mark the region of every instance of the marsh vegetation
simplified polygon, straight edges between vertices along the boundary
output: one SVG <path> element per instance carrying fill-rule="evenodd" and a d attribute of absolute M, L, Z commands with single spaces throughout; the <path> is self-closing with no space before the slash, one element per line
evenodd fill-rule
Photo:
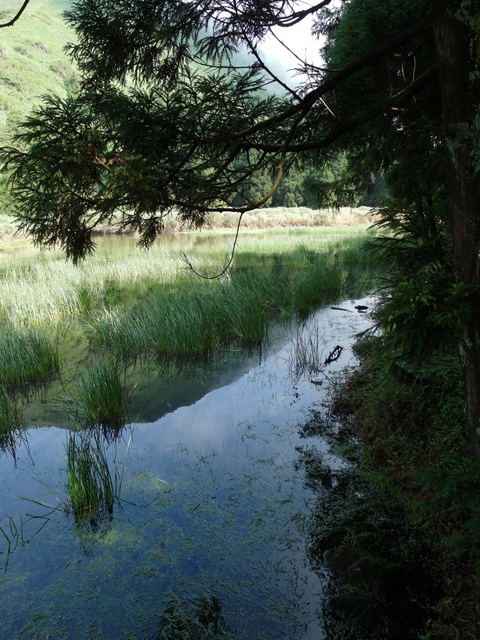
<path fill-rule="evenodd" d="M 372 288 L 374 275 L 363 248 L 368 233 L 347 227 L 339 230 L 247 233 L 242 239 L 233 269 L 224 277 L 208 281 L 192 274 L 179 254 L 185 252 L 198 270 L 210 275 L 222 268 L 232 239 L 229 234 L 214 232 L 167 238 L 148 253 L 139 252 L 131 238 L 109 239 L 92 258 L 74 268 L 61 255 L 30 252 L 25 258 L 2 255 L 2 330 L 4 353 L 29 351 L 27 372 L 13 373 L 15 365 L 5 368 L 0 399 L 5 434 L 0 482 L 1 490 L 4 574 L 0 586 L 21 604 L 13 619 L 6 611 L 3 624 L 10 637 L 56 636 L 64 628 L 73 637 L 111 638 L 126 630 L 133 637 L 204 637 L 275 638 L 284 627 L 296 638 L 306 623 L 321 635 L 320 609 L 309 602 L 321 589 L 318 577 L 305 568 L 303 524 L 308 493 L 295 466 L 298 426 L 307 407 L 324 393 L 308 380 L 337 343 L 339 333 L 350 336 L 363 321 L 359 313 L 339 314 L 324 307 L 348 295 L 356 296 Z M 43 587 L 32 612 L 24 595 L 41 583 Z M 78 610 L 85 612 L 79 628 Z"/>
<path fill-rule="evenodd" d="M 136 249 L 132 238 L 99 239 L 98 252 L 77 266 L 67 263 L 61 253 L 30 253 L 23 260 L 7 253 L 0 255 L 0 295 L 2 302 L 0 313 L 0 381 L 10 394 L 27 398 L 36 390 L 50 388 L 47 404 L 64 407 L 64 412 L 84 426 L 100 425 L 118 427 L 124 423 L 128 402 L 135 387 L 135 365 L 140 363 L 163 367 L 183 365 L 241 348 L 257 348 L 265 342 L 272 324 L 291 322 L 305 316 L 322 303 L 336 300 L 345 287 L 355 288 L 358 269 L 367 263 L 364 228 L 345 227 L 336 229 L 264 232 L 249 233 L 242 237 L 233 268 L 222 278 L 203 279 L 194 274 L 180 257 L 185 252 L 197 271 L 208 276 L 222 270 L 231 244 L 231 235 L 227 233 L 184 234 L 174 242 L 168 238 L 146 253 Z"/>

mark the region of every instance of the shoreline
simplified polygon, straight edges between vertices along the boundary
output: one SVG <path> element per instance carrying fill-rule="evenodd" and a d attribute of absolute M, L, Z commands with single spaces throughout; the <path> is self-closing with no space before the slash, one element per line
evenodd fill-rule
<path fill-rule="evenodd" d="M 375 223 L 375 212 L 369 207 L 343 207 L 338 209 L 310 209 L 306 207 L 291 208 L 277 207 L 259 209 L 254 212 L 250 212 L 243 215 L 240 229 L 244 232 L 271 229 L 340 227 L 369 226 Z M 174 214 L 168 214 L 165 218 L 165 226 L 162 233 L 216 232 L 235 233 L 239 214 L 235 213 L 218 213 L 210 215 L 204 226 L 197 228 L 190 228 L 184 227 Z M 6 214 L 0 214 L 0 242 L 16 240 L 23 242 L 30 241 L 27 235 L 18 231 L 13 217 Z M 135 235 L 134 233 L 119 228 L 120 216 L 109 225 L 101 225 L 93 233 L 94 237 L 113 235 Z"/>

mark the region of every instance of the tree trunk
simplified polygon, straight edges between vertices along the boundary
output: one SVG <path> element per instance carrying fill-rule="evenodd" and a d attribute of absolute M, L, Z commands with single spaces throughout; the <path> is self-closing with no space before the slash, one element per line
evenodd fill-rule
<path fill-rule="evenodd" d="M 459 348 L 465 388 L 466 414 L 472 451 L 475 456 L 480 457 L 480 352 L 479 273 L 478 265 L 480 202 L 479 176 L 475 176 L 474 149 L 479 136 L 478 125 L 475 120 L 480 102 L 480 85 L 477 48 L 479 34 L 474 31 L 478 12 L 474 0 L 432 0 L 432 24 L 434 32 L 442 99 L 442 135 L 445 145 L 449 194 L 452 218 L 453 264 L 455 282 L 459 285 L 469 285 L 471 289 L 469 301 L 472 312 L 466 323 L 465 331 L 459 339 Z"/>

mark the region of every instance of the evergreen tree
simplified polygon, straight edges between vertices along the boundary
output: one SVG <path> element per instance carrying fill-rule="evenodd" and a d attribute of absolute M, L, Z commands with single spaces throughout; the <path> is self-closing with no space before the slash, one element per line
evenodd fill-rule
<path fill-rule="evenodd" d="M 202 224 L 209 211 L 247 211 L 261 206 L 274 195 L 284 168 L 298 158 L 320 165 L 344 151 L 349 185 L 370 185 L 372 173 L 386 172 L 395 208 L 390 207 L 385 219 L 400 229 L 407 221 L 417 249 L 411 268 L 435 254 L 442 265 L 442 297 L 448 291 L 457 313 L 452 334 L 458 345 L 464 376 L 468 426 L 473 450 L 480 456 L 480 351 L 478 250 L 479 244 L 480 14 L 476 0 L 348 0 L 337 6 L 330 0 L 323 0 L 308 9 L 293 0 L 194 0 L 77 0 L 66 16 L 78 39 L 70 50 L 84 77 L 79 95 L 63 100 L 52 97 L 24 123 L 16 148 L 4 150 L 4 162 L 11 175 L 20 226 L 44 247 L 59 243 L 75 261 L 93 248 L 91 235 L 98 223 L 110 220 L 115 210 L 122 210 L 122 225 L 139 231 L 144 245 L 151 243 L 162 227 L 162 216 L 174 209 L 192 224 Z M 313 15 L 315 33 L 326 35 L 323 66 L 298 62 L 306 78 L 300 87 L 289 87 L 268 68 L 259 52 L 262 39 L 274 27 L 278 32 Z M 247 192 L 254 177 L 272 173 L 276 176 L 269 189 L 261 187 L 253 203 Z M 247 47 L 253 58 L 247 69 L 235 64 L 240 47 Z M 424 268 L 421 277 L 429 283 L 436 277 Z M 265 91 L 274 82 L 282 91 Z"/>

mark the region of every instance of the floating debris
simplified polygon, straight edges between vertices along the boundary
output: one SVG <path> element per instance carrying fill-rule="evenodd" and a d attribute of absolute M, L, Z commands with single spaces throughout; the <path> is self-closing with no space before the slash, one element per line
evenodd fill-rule
<path fill-rule="evenodd" d="M 338 360 L 341 355 L 343 351 L 343 347 L 337 344 L 327 357 L 324 362 L 324 366 L 326 366 Z"/>
<path fill-rule="evenodd" d="M 334 310 L 344 311 L 347 312 L 352 313 L 354 312 L 350 309 L 348 309 L 340 307 L 335 306 L 331 306 L 331 309 Z"/>

